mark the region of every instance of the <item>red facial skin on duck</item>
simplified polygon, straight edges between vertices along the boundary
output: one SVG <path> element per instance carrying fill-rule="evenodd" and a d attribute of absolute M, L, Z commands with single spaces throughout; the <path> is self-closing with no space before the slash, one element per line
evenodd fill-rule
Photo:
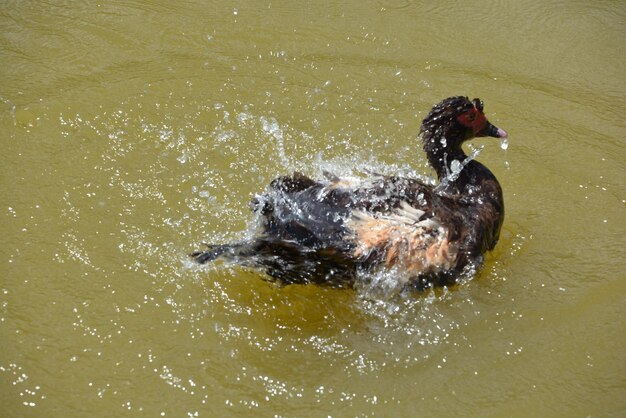
<path fill-rule="evenodd" d="M 476 108 L 473 108 L 468 111 L 458 116 L 457 119 L 462 125 L 472 129 L 473 133 L 476 136 L 480 132 L 484 130 L 487 124 L 487 120 L 484 114 Z"/>

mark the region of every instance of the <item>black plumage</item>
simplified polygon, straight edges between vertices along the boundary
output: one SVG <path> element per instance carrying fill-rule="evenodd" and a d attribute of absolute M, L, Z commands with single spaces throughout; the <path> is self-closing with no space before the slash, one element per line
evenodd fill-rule
<path fill-rule="evenodd" d="M 497 242 L 504 217 L 502 190 L 496 178 L 484 165 L 467 157 L 461 146 L 464 141 L 476 136 L 506 137 L 507 133 L 489 123 L 484 115 L 482 101 L 461 96 L 446 99 L 434 106 L 422 123 L 421 132 L 423 148 L 440 181 L 436 187 L 422 183 L 418 179 L 377 175 L 364 179 L 340 179 L 329 174 L 319 181 L 297 173 L 275 179 L 264 193 L 254 199 L 251 205 L 262 221 L 257 236 L 249 241 L 220 245 L 209 245 L 207 249 L 190 254 L 194 260 L 202 264 L 222 257 L 231 259 L 242 265 L 263 269 L 271 279 L 285 284 L 298 283 L 315 283 L 336 286 L 352 286 L 361 276 L 382 268 L 395 269 L 399 286 L 421 288 L 432 285 L 451 285 L 470 265 L 479 264 L 485 252 L 493 249 Z"/>

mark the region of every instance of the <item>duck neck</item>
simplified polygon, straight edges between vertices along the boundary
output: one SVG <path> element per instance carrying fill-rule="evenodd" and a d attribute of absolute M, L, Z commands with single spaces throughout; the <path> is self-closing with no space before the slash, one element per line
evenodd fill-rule
<path fill-rule="evenodd" d="M 434 133 L 424 132 L 423 143 L 423 148 L 431 165 L 435 170 L 440 181 L 448 176 L 451 171 L 450 166 L 453 161 L 463 162 L 467 157 L 461 146 L 462 139 L 458 139 L 462 134 L 451 129 L 445 130 L 441 129 L 437 129 Z"/>

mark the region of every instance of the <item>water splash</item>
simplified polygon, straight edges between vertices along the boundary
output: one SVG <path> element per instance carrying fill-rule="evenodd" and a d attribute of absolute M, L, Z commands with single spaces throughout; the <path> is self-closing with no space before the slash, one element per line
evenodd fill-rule
<path fill-rule="evenodd" d="M 277 120 L 273 117 L 269 117 L 261 116 L 260 120 L 262 124 L 262 128 L 265 133 L 271 136 L 276 140 L 279 157 L 284 167 L 291 167 L 290 163 L 285 151 L 284 138 L 283 131 L 279 125 Z"/>
<path fill-rule="evenodd" d="M 444 164 L 446 168 L 446 175 L 434 189 L 438 193 L 446 189 L 450 183 L 456 180 L 459 176 L 464 167 L 471 161 L 475 159 L 482 151 L 484 147 L 482 144 L 479 148 L 471 148 L 471 154 L 462 161 L 455 160 L 451 161 L 448 168 L 447 158 L 447 154 L 444 155 Z"/>
<path fill-rule="evenodd" d="M 359 272 L 355 287 L 360 297 L 376 300 L 381 300 L 390 301 L 399 296 L 410 279 L 402 270 L 397 268 L 385 269 L 382 268 L 375 272 L 367 271 Z"/>

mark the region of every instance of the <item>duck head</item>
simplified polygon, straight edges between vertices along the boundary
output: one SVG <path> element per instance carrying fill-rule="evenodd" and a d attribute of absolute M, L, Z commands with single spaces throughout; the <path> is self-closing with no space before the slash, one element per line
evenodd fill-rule
<path fill-rule="evenodd" d="M 490 123 L 485 116 L 483 102 L 477 98 L 470 100 L 465 96 L 457 96 L 448 98 L 435 105 L 423 121 L 421 127 L 420 134 L 422 138 L 423 148 L 427 155 L 430 163 L 436 170 L 438 174 L 444 173 L 445 160 L 450 161 L 454 159 L 462 161 L 466 156 L 461 147 L 463 142 L 472 138 L 488 136 L 500 138 L 506 138 L 508 134 L 503 130 Z"/>

